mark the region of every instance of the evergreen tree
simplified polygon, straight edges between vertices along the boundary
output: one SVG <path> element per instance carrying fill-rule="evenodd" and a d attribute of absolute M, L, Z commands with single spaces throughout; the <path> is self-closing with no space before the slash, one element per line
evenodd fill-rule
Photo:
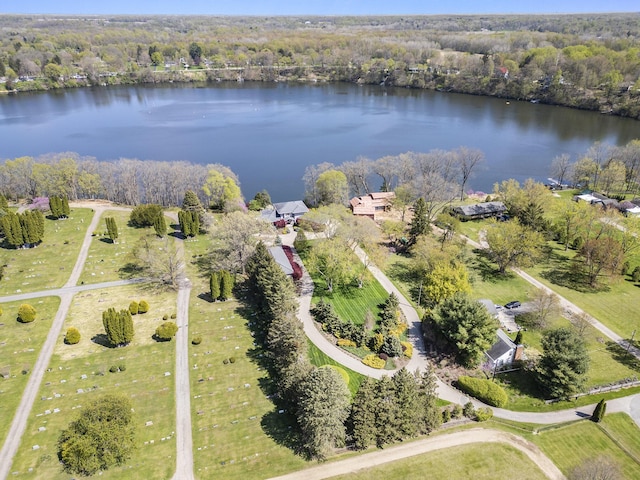
<path fill-rule="evenodd" d="M 596 406 L 591 418 L 592 422 L 598 423 L 602 420 L 605 414 L 606 408 L 606 403 L 604 399 L 601 399 Z"/>
<path fill-rule="evenodd" d="M 106 216 L 105 221 L 107 232 L 107 234 L 113 243 L 115 243 L 119 235 L 117 225 L 114 217 L 107 217 Z"/>
<path fill-rule="evenodd" d="M 67 197 L 66 196 L 62 198 L 62 213 L 65 218 L 68 218 L 70 214 L 70 210 L 69 201 Z"/>
<path fill-rule="evenodd" d="M 210 276 L 210 294 L 213 301 L 216 301 L 220 296 L 220 280 L 218 272 L 212 272 Z"/>
<path fill-rule="evenodd" d="M 344 381 L 338 372 L 331 368 L 314 368 L 300 384 L 300 395 L 297 414 L 297 418 L 301 433 L 303 446 L 309 456 L 319 460 L 324 460 L 332 453 L 333 449 L 344 445 L 346 433 L 344 424 L 349 412 L 350 394 Z"/>
<path fill-rule="evenodd" d="M 113 308 L 109 308 L 108 310 L 104 311 L 102 315 L 104 328 L 110 343 L 115 346 L 123 346 L 129 344 L 133 338 L 134 335 L 133 322 L 131 314 L 129 310 L 122 310 L 118 312 Z"/>
<path fill-rule="evenodd" d="M 9 212 L 0 218 L 0 227 L 5 237 L 6 243 L 13 247 L 17 247 L 21 246 L 25 243 L 20 222 L 19 214 L 13 212 Z"/>
<path fill-rule="evenodd" d="M 8 203 L 7 199 L 4 195 L 0 193 L 0 215 L 2 211 L 3 212 L 6 213 L 8 210 Z"/>
<path fill-rule="evenodd" d="M 399 438 L 398 432 L 396 427 L 397 423 L 398 406 L 395 400 L 395 387 L 391 377 L 383 376 L 381 380 L 377 383 L 375 412 L 376 416 L 376 430 L 377 434 L 376 441 L 376 446 L 381 448 L 386 444 L 391 443 Z"/>
<path fill-rule="evenodd" d="M 55 196 L 51 196 L 50 198 L 49 196 L 49 208 L 53 217 L 57 219 L 61 217 L 62 216 L 62 212 L 61 201 L 59 197 Z"/>
<path fill-rule="evenodd" d="M 522 344 L 523 336 L 522 330 L 519 330 L 516 335 L 514 342 L 516 345 L 520 345 Z"/>
<path fill-rule="evenodd" d="M 429 224 L 427 220 L 427 208 L 425 200 L 420 196 L 414 205 L 413 217 L 409 225 L 410 229 L 409 228 L 410 243 L 415 243 L 418 237 L 425 234 L 429 231 Z"/>
<path fill-rule="evenodd" d="M 299 229 L 296 235 L 293 246 L 296 250 L 298 254 L 303 255 L 309 248 L 309 243 L 305 233 L 302 229 Z"/>
<path fill-rule="evenodd" d="M 200 201 L 196 193 L 190 190 L 185 192 L 185 196 L 182 205 L 182 210 L 190 212 L 197 218 L 197 225 L 204 224 L 205 218 L 205 210 Z M 194 235 L 198 233 L 199 229 L 194 234 Z"/>
<path fill-rule="evenodd" d="M 154 228 L 154 229 L 157 235 L 161 238 L 165 236 L 167 231 L 167 227 L 164 215 L 161 213 L 155 217 L 153 224 Z"/>
<path fill-rule="evenodd" d="M 419 433 L 429 433 L 438 428 L 441 424 L 443 419 L 438 406 L 437 387 L 437 378 L 431 365 L 429 365 L 429 368 L 422 373 L 419 384 L 419 394 L 421 401 L 419 428 Z"/>
<path fill-rule="evenodd" d="M 220 299 L 225 301 L 231 298 L 233 289 L 234 283 L 233 277 L 229 271 L 224 270 L 220 272 Z"/>
<path fill-rule="evenodd" d="M 375 414 L 377 381 L 369 377 L 365 377 L 365 380 L 361 384 L 354 398 L 351 408 L 350 420 L 354 447 L 359 450 L 365 449 L 376 441 L 376 416 Z"/>
<path fill-rule="evenodd" d="M 419 394 L 418 382 L 415 376 L 410 373 L 404 368 L 395 373 L 392 378 L 395 390 L 395 400 L 397 405 L 396 414 L 396 427 L 397 435 L 402 439 L 410 438 L 417 435 L 420 424 L 420 416 L 421 412 Z"/>

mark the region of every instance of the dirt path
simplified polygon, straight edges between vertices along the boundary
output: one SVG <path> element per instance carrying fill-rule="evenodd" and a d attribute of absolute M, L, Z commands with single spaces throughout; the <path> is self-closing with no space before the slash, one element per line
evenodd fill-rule
<path fill-rule="evenodd" d="M 535 445 L 522 438 L 512 434 L 495 430 L 479 428 L 441 435 L 413 442 L 408 442 L 392 447 L 340 461 L 320 465 L 290 474 L 276 477 L 271 480 L 320 480 L 371 468 L 387 463 L 446 448 L 477 443 L 503 443 L 511 446 L 522 452 L 537 465 L 547 478 L 555 480 L 560 480 L 565 478 L 563 474 L 543 452 Z"/>
<path fill-rule="evenodd" d="M 40 352 L 26 386 L 20 403 L 15 414 L 5 442 L 0 452 L 0 479 L 7 478 L 14 457 L 19 447 L 22 436 L 26 428 L 27 422 L 45 372 L 58 339 L 74 295 L 73 293 L 65 293 L 60 295 L 61 302 L 46 339 Z M 99 221 L 102 210 L 96 210 L 92 220 L 85 234 L 80 253 L 74 266 L 70 277 L 64 287 L 75 286 L 82 270 L 86 259 L 91 241 L 91 235 Z M 48 296 L 52 292 L 46 292 Z"/>

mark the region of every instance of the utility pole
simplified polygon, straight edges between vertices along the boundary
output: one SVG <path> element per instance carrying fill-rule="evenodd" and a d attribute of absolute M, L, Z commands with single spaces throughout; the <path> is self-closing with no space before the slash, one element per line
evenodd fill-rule
<path fill-rule="evenodd" d="M 636 332 L 635 328 L 632 333 L 631 339 L 628 341 L 627 348 L 627 353 L 628 353 L 634 338 Z"/>

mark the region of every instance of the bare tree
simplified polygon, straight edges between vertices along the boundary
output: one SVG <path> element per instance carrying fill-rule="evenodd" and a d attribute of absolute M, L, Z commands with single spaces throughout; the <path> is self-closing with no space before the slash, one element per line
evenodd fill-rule
<path fill-rule="evenodd" d="M 538 288 L 535 292 L 531 301 L 533 322 L 536 327 L 541 329 L 545 328 L 551 318 L 559 315 L 560 309 L 560 304 L 559 297 L 553 293 L 540 288 Z"/>
<path fill-rule="evenodd" d="M 553 178 L 557 180 L 559 185 L 563 185 L 563 181 L 571 177 L 572 175 L 573 164 L 571 163 L 569 155 L 565 153 L 555 157 L 552 162 L 550 169 L 550 173 Z"/>
<path fill-rule="evenodd" d="M 134 248 L 132 254 L 132 260 L 134 265 L 145 275 L 160 285 L 176 289 L 183 275 L 184 264 L 182 256 L 176 247 L 174 239 L 168 236 L 160 238 L 155 235 L 149 235 L 142 238 Z"/>
<path fill-rule="evenodd" d="M 316 184 L 319 177 L 324 172 L 335 168 L 334 164 L 327 162 L 316 165 L 311 165 L 306 168 L 303 176 L 303 180 L 305 185 L 305 198 L 311 205 L 315 206 L 319 205 L 320 197 Z"/>
<path fill-rule="evenodd" d="M 457 149 L 454 153 L 458 160 L 460 172 L 460 200 L 464 200 L 464 193 L 465 187 L 471 175 L 474 168 L 484 160 L 484 155 L 480 150 L 467 148 L 463 146 Z"/>
<path fill-rule="evenodd" d="M 607 456 L 601 455 L 594 458 L 588 459 L 573 469 L 568 476 L 569 480 L 620 480 L 623 478 L 620 466 L 611 458 Z"/>
<path fill-rule="evenodd" d="M 382 179 L 381 191 L 394 191 L 394 178 L 397 178 L 400 169 L 398 163 L 398 157 L 390 156 L 386 156 L 378 159 L 373 163 L 372 170 L 376 174 Z"/>
<path fill-rule="evenodd" d="M 345 162 L 340 166 L 340 170 L 345 174 L 349 186 L 352 192 L 357 196 L 369 193 L 370 189 L 368 183 L 368 178 L 372 172 L 372 162 L 370 159 L 361 156 L 354 162 L 351 161 Z"/>

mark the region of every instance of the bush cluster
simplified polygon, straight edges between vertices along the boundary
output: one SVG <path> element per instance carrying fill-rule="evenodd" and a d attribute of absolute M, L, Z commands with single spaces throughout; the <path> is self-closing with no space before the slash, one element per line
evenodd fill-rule
<path fill-rule="evenodd" d="M 363 346 L 365 339 L 364 327 L 341 321 L 330 304 L 321 299 L 310 311 L 315 320 L 322 325 L 323 330 L 337 338 L 350 340 L 358 346 Z"/>
<path fill-rule="evenodd" d="M 30 323 L 34 321 L 36 316 L 36 311 L 34 307 L 29 304 L 22 304 L 19 308 L 17 318 L 19 322 L 24 323 Z"/>
<path fill-rule="evenodd" d="M 114 373 L 120 372 L 124 372 L 126 369 L 126 365 L 123 363 L 116 365 L 115 364 L 113 365 L 109 368 L 109 372 Z"/>
<path fill-rule="evenodd" d="M 135 207 L 131 212 L 129 221 L 132 226 L 139 227 L 148 227 L 153 226 L 157 218 L 158 217 L 163 215 L 161 206 L 156 204 L 143 204 Z"/>
<path fill-rule="evenodd" d="M 156 338 L 161 341 L 170 341 L 176 334 L 178 330 L 178 326 L 173 322 L 164 322 L 156 328 L 155 335 Z"/>
<path fill-rule="evenodd" d="M 356 343 L 351 340 L 343 338 L 339 338 L 337 342 L 337 345 L 343 347 L 355 347 L 357 346 Z"/>
<path fill-rule="evenodd" d="M 200 336 L 196 336 L 198 337 L 193 337 L 192 342 L 193 345 L 197 345 L 201 344 L 202 340 L 202 337 Z"/>
<path fill-rule="evenodd" d="M 235 363 L 236 360 L 235 357 L 228 357 L 230 358 L 226 358 L 223 360 L 223 364 L 231 364 Z"/>
<path fill-rule="evenodd" d="M 475 420 L 478 422 L 483 422 L 487 421 L 493 417 L 493 413 L 492 409 L 488 407 L 483 407 L 485 408 L 480 408 L 476 410 L 475 415 Z"/>
<path fill-rule="evenodd" d="M 459 388 L 470 395 L 494 407 L 501 407 L 505 406 L 508 400 L 507 393 L 500 386 L 489 380 L 481 379 L 465 376 L 461 376 L 457 383 Z"/>
<path fill-rule="evenodd" d="M 78 343 L 80 341 L 81 337 L 80 333 L 78 329 L 74 327 L 69 327 L 65 335 L 65 343 L 69 345 L 73 345 Z"/>
<path fill-rule="evenodd" d="M 362 363 L 373 368 L 380 369 L 384 368 L 385 364 L 386 366 L 386 361 L 380 358 L 376 355 L 375 354 L 371 354 L 366 356 L 362 359 Z"/>
<path fill-rule="evenodd" d="M 413 346 L 411 342 L 401 342 L 401 343 L 403 350 L 403 354 L 408 358 L 412 358 L 413 352 Z"/>

